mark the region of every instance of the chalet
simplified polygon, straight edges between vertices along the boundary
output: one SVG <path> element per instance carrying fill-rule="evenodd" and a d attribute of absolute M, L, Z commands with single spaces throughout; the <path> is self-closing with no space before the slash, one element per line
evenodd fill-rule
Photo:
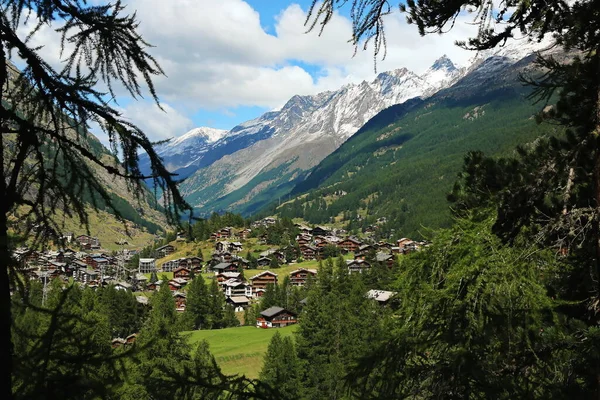
<path fill-rule="evenodd" d="M 161 267 L 161 268 L 163 272 L 171 272 L 180 267 L 179 266 L 180 259 L 175 259 L 177 260 L 172 260 L 164 262 Z"/>
<path fill-rule="evenodd" d="M 230 279 L 239 279 L 241 275 L 239 272 L 221 272 L 223 273 L 218 273 L 216 276 L 217 282 L 222 282 L 226 281 Z"/>
<path fill-rule="evenodd" d="M 135 343 L 136 339 L 137 339 L 137 335 L 138 334 L 134 333 L 125 338 L 126 343 L 127 345 L 131 345 L 131 344 Z"/>
<path fill-rule="evenodd" d="M 300 250 L 302 254 L 302 257 L 306 260 L 311 260 L 316 258 L 318 249 L 313 246 L 309 245 L 303 245 L 305 246 L 300 246 Z"/>
<path fill-rule="evenodd" d="M 297 323 L 296 314 L 281 307 L 274 306 L 265 310 L 260 313 L 260 317 L 257 318 L 257 327 L 262 328 L 284 327 L 293 324 Z"/>
<path fill-rule="evenodd" d="M 145 275 L 137 273 L 134 278 L 134 281 L 142 287 L 145 287 L 148 281 L 148 279 Z"/>
<path fill-rule="evenodd" d="M 391 249 L 391 253 L 394 254 L 400 254 L 402 253 L 400 247 L 396 246 L 393 246 Z"/>
<path fill-rule="evenodd" d="M 202 268 L 202 263 L 203 261 L 201 257 L 194 256 L 192 257 L 187 258 L 187 261 L 188 267 L 193 269 L 198 268 Z"/>
<path fill-rule="evenodd" d="M 237 268 L 248 269 L 250 264 L 249 261 L 241 257 L 239 257 L 232 259 L 232 261 L 231 261 Z"/>
<path fill-rule="evenodd" d="M 367 298 L 375 300 L 380 304 L 384 305 L 388 303 L 391 298 L 397 293 L 395 292 L 380 290 L 369 290 L 367 294 Z"/>
<path fill-rule="evenodd" d="M 266 226 L 275 225 L 277 221 L 275 218 L 271 217 L 265 217 L 267 218 L 263 218 L 262 223 Z"/>
<path fill-rule="evenodd" d="M 228 280 L 221 282 L 220 285 L 224 292 L 225 296 L 230 297 L 244 296 L 248 297 L 252 297 L 252 286 L 248 285 L 247 283 L 242 281 L 238 279 L 228 279 Z"/>
<path fill-rule="evenodd" d="M 384 251 L 386 250 L 390 252 L 393 246 L 392 244 L 384 241 L 381 241 L 377 243 L 377 245 L 378 249 Z"/>
<path fill-rule="evenodd" d="M 312 229 L 312 235 L 315 236 L 327 236 L 331 235 L 331 231 L 327 228 L 320 226 L 318 226 Z"/>
<path fill-rule="evenodd" d="M 290 273 L 290 281 L 291 285 L 296 286 L 305 286 L 307 279 L 311 276 L 316 278 L 317 270 L 313 269 L 309 269 L 301 268 Z"/>
<path fill-rule="evenodd" d="M 155 282 L 151 282 L 146 285 L 146 288 L 151 291 L 153 291 L 158 290 L 160 286 L 163 282 L 162 280 L 159 280 Z"/>
<path fill-rule="evenodd" d="M 361 273 L 365 270 L 369 269 L 370 268 L 370 264 L 366 261 L 362 260 L 346 260 L 348 271 L 349 274 L 356 273 Z"/>
<path fill-rule="evenodd" d="M 397 247 L 399 247 L 399 249 L 400 253 L 405 254 L 415 251 L 419 249 L 419 247 L 418 243 L 411 240 L 407 238 L 402 238 L 397 241 Z"/>
<path fill-rule="evenodd" d="M 156 266 L 155 261 L 157 261 L 153 258 L 139 258 L 138 272 L 143 273 L 151 273 L 156 271 Z"/>
<path fill-rule="evenodd" d="M 280 251 L 276 249 L 270 249 L 258 254 L 261 256 L 259 257 L 271 258 L 275 257 L 280 263 L 285 261 L 285 255 Z"/>
<path fill-rule="evenodd" d="M 224 272 L 237 272 L 237 267 L 233 264 L 229 262 L 223 262 L 213 266 L 212 269 L 215 273 L 216 274 Z"/>
<path fill-rule="evenodd" d="M 353 252 L 353 253 L 357 251 L 361 245 L 361 242 L 355 239 L 351 238 L 347 238 L 338 243 L 338 247 L 339 247 L 345 252 Z"/>
<path fill-rule="evenodd" d="M 113 338 L 111 342 L 111 346 L 113 349 L 118 348 L 125 345 L 126 344 L 126 340 L 122 338 Z"/>
<path fill-rule="evenodd" d="M 175 292 L 174 291 L 173 296 L 175 300 L 176 311 L 181 312 L 185 311 L 186 299 L 186 294 L 184 293 L 179 292 Z"/>
<path fill-rule="evenodd" d="M 109 261 L 107 258 L 100 255 L 89 255 L 85 257 L 84 261 L 86 264 L 94 269 L 99 269 L 105 267 L 109 265 Z"/>
<path fill-rule="evenodd" d="M 261 258 L 257 259 L 257 265 L 260 267 L 267 267 L 269 266 L 271 262 L 271 258 L 265 257 L 259 257 Z"/>
<path fill-rule="evenodd" d="M 75 277 L 74 275 L 75 280 L 84 284 L 89 284 L 90 282 L 98 280 L 99 276 L 98 272 L 92 269 L 79 269 L 75 271 L 74 270 Z"/>
<path fill-rule="evenodd" d="M 247 297 L 245 296 L 234 296 L 226 298 L 226 303 L 231 305 L 234 307 L 234 311 L 237 312 L 241 312 L 249 306 L 249 301 Z"/>
<path fill-rule="evenodd" d="M 358 248 L 358 252 L 361 253 L 367 253 L 371 251 L 374 251 L 375 249 L 372 245 L 368 244 L 363 244 Z"/>
<path fill-rule="evenodd" d="M 312 242 L 312 238 L 311 236 L 303 235 L 299 235 L 296 237 L 296 241 L 300 246 L 304 245 L 308 245 Z"/>
<path fill-rule="evenodd" d="M 123 290 L 125 291 L 130 290 L 132 289 L 132 285 L 126 282 L 117 282 L 114 286 L 115 289 L 118 290 Z"/>
<path fill-rule="evenodd" d="M 222 253 L 230 251 L 230 247 L 231 243 L 227 241 L 217 241 L 215 244 L 215 250 L 220 253 Z"/>
<path fill-rule="evenodd" d="M 91 249 L 94 248 L 99 248 L 100 246 L 100 242 L 98 238 L 96 237 L 92 237 L 88 235 L 80 235 L 74 240 L 83 248 Z"/>
<path fill-rule="evenodd" d="M 169 286 L 169 287 L 172 291 L 176 291 L 186 286 L 187 282 L 188 281 L 182 278 L 173 278 L 168 282 Z"/>
<path fill-rule="evenodd" d="M 230 243 L 230 249 L 229 251 L 233 253 L 238 253 L 243 251 L 243 247 L 242 243 L 238 242 L 234 242 Z"/>
<path fill-rule="evenodd" d="M 252 286 L 252 290 L 254 295 L 258 297 L 257 292 L 260 289 L 266 289 L 268 284 L 278 284 L 278 277 L 276 273 L 271 272 L 267 270 L 256 275 L 250 279 Z"/>
<path fill-rule="evenodd" d="M 244 229 L 237 233 L 240 238 L 245 240 L 249 238 L 252 232 L 252 230 L 248 228 Z"/>
<path fill-rule="evenodd" d="M 167 256 L 173 253 L 175 250 L 174 246 L 167 244 L 156 249 L 157 255 L 158 253 L 159 258 L 162 258 Z"/>
<path fill-rule="evenodd" d="M 392 268 L 394 264 L 395 258 L 395 256 L 391 254 L 383 253 L 379 252 L 381 253 L 377 253 L 376 257 L 376 261 L 379 263 L 383 264 L 390 268 Z"/>
<path fill-rule="evenodd" d="M 312 228 L 309 227 L 302 224 L 295 224 L 295 227 L 297 227 L 301 234 L 310 236 L 311 235 L 313 231 Z"/>
<path fill-rule="evenodd" d="M 216 232 L 216 236 L 218 239 L 229 238 L 233 236 L 233 229 L 230 227 L 225 227 Z"/>
<path fill-rule="evenodd" d="M 173 277 L 176 278 L 181 278 L 187 281 L 190 277 L 190 269 L 187 267 L 179 267 L 173 271 Z"/>

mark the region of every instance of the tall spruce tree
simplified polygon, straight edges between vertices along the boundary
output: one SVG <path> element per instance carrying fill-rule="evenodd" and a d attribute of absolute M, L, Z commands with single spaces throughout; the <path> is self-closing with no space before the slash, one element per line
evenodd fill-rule
<path fill-rule="evenodd" d="M 185 328 L 190 330 L 201 329 L 206 329 L 209 327 L 210 299 L 208 288 L 201 274 L 200 274 L 194 278 L 189 285 L 186 300 L 186 307 L 183 316 Z"/>
<path fill-rule="evenodd" d="M 292 339 L 289 337 L 282 338 L 279 332 L 276 332 L 269 343 L 264 359 L 262 368 L 259 377 L 260 381 L 269 387 L 270 396 L 282 399 L 297 399 L 301 398 L 301 370 Z"/>

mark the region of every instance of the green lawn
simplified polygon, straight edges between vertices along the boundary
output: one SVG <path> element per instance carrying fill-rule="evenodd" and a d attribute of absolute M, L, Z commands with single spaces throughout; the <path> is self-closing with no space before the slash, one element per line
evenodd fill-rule
<path fill-rule="evenodd" d="M 207 340 L 210 346 L 211 351 L 219 365 L 225 374 L 243 374 L 249 378 L 258 378 L 269 342 L 273 335 L 278 332 L 283 336 L 291 336 L 296 330 L 299 325 L 294 325 L 283 328 L 262 329 L 251 326 L 213 330 L 207 330 L 188 332 L 183 333 L 188 334 L 190 343 L 195 344 L 202 340 Z"/>

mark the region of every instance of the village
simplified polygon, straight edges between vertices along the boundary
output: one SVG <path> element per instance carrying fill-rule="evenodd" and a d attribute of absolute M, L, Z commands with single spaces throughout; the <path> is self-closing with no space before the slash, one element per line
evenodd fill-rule
<path fill-rule="evenodd" d="M 22 265 L 24 274 L 31 279 L 37 279 L 46 287 L 51 280 L 58 279 L 93 288 L 112 285 L 118 290 L 132 290 L 140 306 L 148 306 L 151 295 L 163 285 L 168 285 L 174 298 L 177 312 L 186 311 L 186 285 L 200 273 L 205 279 L 216 280 L 228 304 L 239 314 L 261 299 L 269 285 L 278 285 L 288 275 L 291 286 L 304 287 L 309 280 L 317 278 L 319 261 L 336 254 L 344 258 L 348 274 L 361 274 L 369 270 L 374 262 L 392 269 L 398 257 L 418 250 L 427 244 L 403 238 L 391 243 L 384 241 L 375 241 L 366 236 L 361 238 L 345 234 L 344 230 L 320 226 L 311 227 L 300 223 L 294 225 L 297 233 L 291 245 L 285 247 L 274 247 L 267 244 L 266 233 L 253 238 L 253 230 L 268 231 L 277 221 L 273 218 L 265 218 L 245 228 L 224 227 L 213 233 L 205 245 L 211 248 L 210 257 L 191 255 L 179 257 L 178 247 L 187 245 L 184 233 L 179 233 L 175 241 L 156 247 L 153 252 L 154 257 L 140 257 L 136 250 L 124 250 L 108 254 L 102 251 L 101 243 L 97 238 L 86 235 L 75 236 L 70 233 L 66 238 L 70 246 L 63 249 L 41 252 L 25 248 L 16 249 L 14 256 Z M 257 327 L 268 328 L 286 326 L 298 322 L 295 313 L 278 306 L 274 306 L 262 311 L 257 321 Z M 382 304 L 386 304 L 394 293 L 381 290 L 370 290 L 366 295 Z M 137 265 L 130 264 L 137 259 Z"/>

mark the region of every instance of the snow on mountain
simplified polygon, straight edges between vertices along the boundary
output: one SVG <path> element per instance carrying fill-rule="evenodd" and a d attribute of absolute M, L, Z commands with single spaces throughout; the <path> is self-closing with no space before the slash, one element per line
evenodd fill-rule
<path fill-rule="evenodd" d="M 221 140 L 213 144 L 212 148 L 217 151 L 225 145 L 250 139 L 260 134 L 263 138 L 245 147 L 238 146 L 235 152 L 229 152 L 205 167 L 201 168 L 182 184 L 182 190 L 192 204 L 199 207 L 210 207 L 211 202 L 237 191 L 249 191 L 248 182 L 260 181 L 259 187 L 264 189 L 282 179 L 288 173 L 291 180 L 301 172 L 312 168 L 349 138 L 369 120 L 383 109 L 416 97 L 427 96 L 453 83 L 460 76 L 460 72 L 446 56 L 438 59 L 422 77 L 405 68 L 380 73 L 373 81 L 345 85 L 337 91 L 329 91 L 310 96 L 294 96 L 277 111 L 271 111 L 253 120 L 245 122 L 234 128 Z M 278 168 L 283 168 L 283 175 L 266 183 L 260 177 Z M 241 199 L 237 196 L 237 203 L 249 200 L 249 194 Z M 254 194 L 260 191 L 253 185 L 250 191 Z"/>
<path fill-rule="evenodd" d="M 227 130 L 218 129 L 207 127 L 198 127 L 200 128 L 195 128 L 180 136 L 170 140 L 169 142 L 162 145 L 156 149 L 159 155 L 164 156 L 172 155 L 181 153 L 183 149 L 188 149 L 192 150 L 199 147 L 216 142 L 227 134 Z"/>

